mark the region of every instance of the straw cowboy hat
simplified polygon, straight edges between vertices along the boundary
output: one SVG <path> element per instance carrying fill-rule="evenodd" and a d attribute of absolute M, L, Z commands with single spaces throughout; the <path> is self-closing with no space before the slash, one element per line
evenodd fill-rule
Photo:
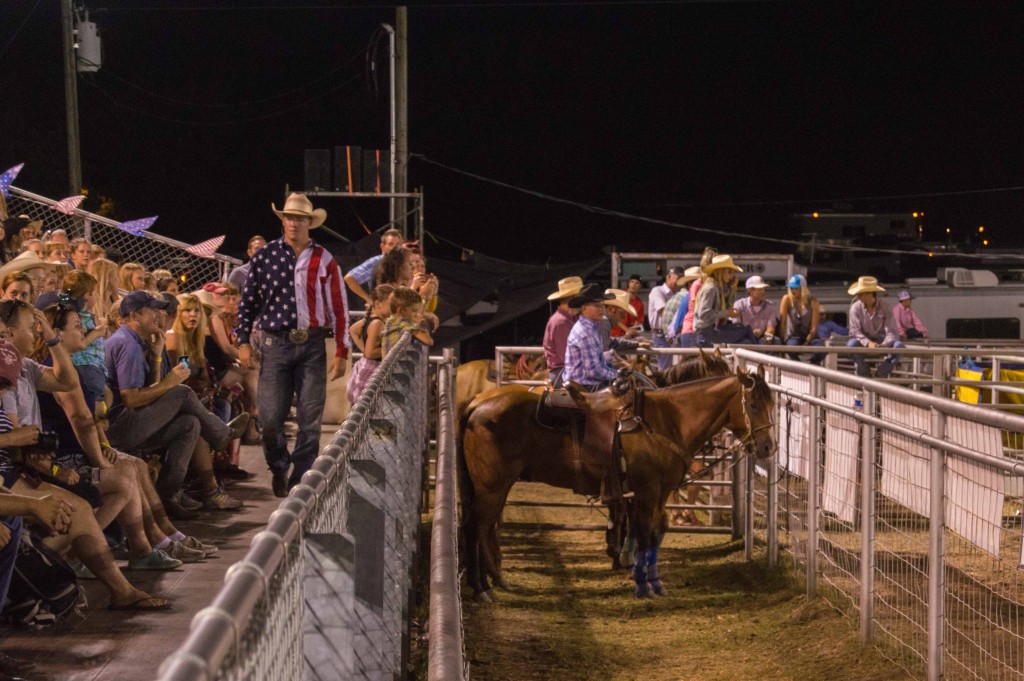
<path fill-rule="evenodd" d="M 548 296 L 547 300 L 559 300 L 577 295 L 583 289 L 584 285 L 583 280 L 577 276 L 573 276 L 559 280 L 558 285 L 558 291 Z"/>
<path fill-rule="evenodd" d="M 629 314 L 635 314 L 636 310 L 629 303 L 629 296 L 628 292 L 618 289 L 610 288 L 605 290 L 604 294 L 614 296 L 614 298 L 605 301 L 605 305 L 617 307 L 623 310 Z"/>
<path fill-rule="evenodd" d="M 704 269 L 705 273 L 710 274 L 720 269 L 731 269 L 735 271 L 742 271 L 742 268 L 738 266 L 734 263 L 731 255 L 723 255 L 714 256 L 711 263 Z"/>
<path fill-rule="evenodd" d="M 42 260 L 32 251 L 25 251 L 9 262 L 0 267 L 0 282 L 9 274 L 23 272 L 36 268 L 53 269 L 58 263 L 49 263 Z"/>
<path fill-rule="evenodd" d="M 700 266 L 693 266 L 686 269 L 684 273 L 680 278 L 677 283 L 680 287 L 684 286 L 693 281 L 700 278 L 702 271 Z"/>
<path fill-rule="evenodd" d="M 310 228 L 316 228 L 322 225 L 326 221 L 327 214 L 324 209 L 314 209 L 310 200 L 305 194 L 294 192 L 288 196 L 281 210 L 278 210 L 274 204 L 272 204 L 272 210 L 279 217 L 283 217 L 286 215 L 292 215 L 306 217 L 310 218 L 311 222 Z"/>
<path fill-rule="evenodd" d="M 886 290 L 879 286 L 877 278 L 870 276 L 862 276 L 858 278 L 857 282 L 848 289 L 848 295 L 855 296 L 864 292 L 883 292 Z"/>

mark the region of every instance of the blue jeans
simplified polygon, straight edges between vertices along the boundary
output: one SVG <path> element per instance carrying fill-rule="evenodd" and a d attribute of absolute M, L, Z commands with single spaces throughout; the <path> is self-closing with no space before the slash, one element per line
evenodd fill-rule
<path fill-rule="evenodd" d="M 670 343 L 666 337 L 661 333 L 652 333 L 652 346 L 655 348 L 667 348 L 672 347 L 675 343 Z M 673 360 L 673 356 L 669 354 L 657 354 L 656 359 L 659 370 L 663 371 L 672 366 Z"/>
<path fill-rule="evenodd" d="M 869 376 L 870 372 L 867 363 L 868 355 L 859 353 L 852 356 L 855 366 L 855 373 L 859 376 Z M 894 364 L 898 364 L 898 355 L 890 354 L 885 357 L 883 361 Z M 847 347 L 862 347 L 861 342 L 855 338 L 850 338 L 847 343 Z M 897 340 L 890 347 L 897 348 L 904 348 L 905 346 L 901 341 Z"/>
<path fill-rule="evenodd" d="M 304 473 L 310 469 L 318 453 L 324 404 L 326 397 L 327 364 L 325 342 L 323 336 L 312 336 L 305 343 L 295 344 L 278 335 L 266 333 L 261 342 L 262 359 L 260 369 L 257 398 L 261 421 L 264 452 L 268 466 L 274 474 L 287 473 L 290 465 L 294 465 L 289 481 L 289 486 L 297 485 Z M 297 396 L 297 410 L 298 434 L 293 452 L 289 456 L 283 425 L 291 406 L 293 394 Z"/>
<path fill-rule="evenodd" d="M 14 569 L 23 527 L 23 520 L 21 516 L 2 516 L 0 521 L 10 529 L 11 538 L 7 545 L 0 549 L 0 607 L 1 609 L 6 598 L 12 574 Z"/>
<path fill-rule="evenodd" d="M 786 340 L 786 346 L 799 346 L 804 345 L 805 338 L 801 336 L 789 336 Z M 821 365 L 824 361 L 825 355 L 821 353 L 815 353 L 811 355 L 810 363 L 817 365 Z M 814 338 L 806 345 L 815 346 L 823 346 L 824 342 L 819 338 Z M 788 357 L 794 361 L 801 361 L 800 353 L 788 353 Z"/>

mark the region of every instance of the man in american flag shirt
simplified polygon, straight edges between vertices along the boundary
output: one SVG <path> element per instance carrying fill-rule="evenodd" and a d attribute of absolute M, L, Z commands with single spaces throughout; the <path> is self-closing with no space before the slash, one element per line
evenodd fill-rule
<path fill-rule="evenodd" d="M 310 238 L 310 230 L 323 224 L 327 213 L 322 209 L 314 209 L 305 194 L 293 193 L 287 199 L 281 211 L 271 208 L 281 218 L 283 236 L 269 243 L 253 256 L 239 307 L 239 360 L 247 367 L 253 366 L 253 350 L 249 340 L 254 327 L 262 330 L 259 348 L 262 356 L 257 396 L 265 457 L 273 476 L 273 492 L 283 498 L 312 465 L 318 452 L 328 373 L 332 381 L 344 375 L 351 341 L 347 329 L 348 316 L 340 269 L 330 253 Z M 298 433 L 293 453 L 289 456 L 283 425 L 292 402 L 292 394 L 296 394 Z M 325 343 L 328 329 L 333 329 L 338 348 L 328 372 Z"/>

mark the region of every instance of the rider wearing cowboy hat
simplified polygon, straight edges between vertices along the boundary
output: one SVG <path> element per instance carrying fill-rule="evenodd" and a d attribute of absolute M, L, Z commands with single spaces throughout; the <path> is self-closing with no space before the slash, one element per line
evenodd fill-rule
<path fill-rule="evenodd" d="M 617 378 L 618 374 L 610 359 L 612 351 L 604 343 L 610 329 L 605 314 L 604 305 L 615 298 L 614 294 L 605 294 L 595 283 L 585 287 L 575 296 L 568 301 L 569 307 L 580 309 L 580 315 L 569 335 L 566 348 L 564 370 L 562 374 L 562 381 L 572 381 L 592 390 L 598 390 L 606 386 Z"/>
<path fill-rule="evenodd" d="M 549 301 L 558 301 L 558 306 L 547 322 L 544 333 L 542 344 L 551 382 L 555 383 L 565 364 L 566 345 L 570 333 L 578 317 L 578 311 L 569 306 L 569 301 L 583 289 L 583 280 L 577 276 L 562 278 L 558 283 L 558 290 L 547 297 Z"/>

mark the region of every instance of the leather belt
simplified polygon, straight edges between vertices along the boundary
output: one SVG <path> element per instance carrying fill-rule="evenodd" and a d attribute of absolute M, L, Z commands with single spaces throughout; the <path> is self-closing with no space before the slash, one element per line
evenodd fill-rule
<path fill-rule="evenodd" d="M 327 330 L 323 328 L 303 328 L 299 329 L 269 330 L 264 330 L 264 333 L 277 337 L 285 339 L 294 344 L 301 344 L 305 343 L 312 338 L 323 338 L 327 336 Z"/>

